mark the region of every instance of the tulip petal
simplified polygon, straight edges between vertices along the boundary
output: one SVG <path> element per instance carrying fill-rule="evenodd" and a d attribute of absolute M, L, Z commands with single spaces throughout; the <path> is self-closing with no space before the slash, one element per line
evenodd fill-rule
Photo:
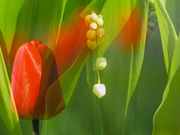
<path fill-rule="evenodd" d="M 39 87 L 42 73 L 42 69 L 41 58 L 39 53 L 35 46 L 31 44 L 26 43 L 22 45 L 17 52 L 14 63 L 12 71 L 11 85 L 12 91 L 14 98 L 17 110 L 19 116 L 24 118 L 25 117 L 29 117 L 31 113 L 32 114 L 34 110 L 34 106 L 36 102 L 38 95 L 39 91 Z"/>
<path fill-rule="evenodd" d="M 36 103 L 33 115 L 34 118 L 41 119 L 48 119 L 53 117 L 63 110 L 65 106 L 65 105 L 62 94 L 60 83 L 60 81 L 55 81 L 59 79 L 59 75 L 56 62 L 54 55 L 50 49 L 45 45 L 44 44 L 41 44 L 37 45 L 37 48 L 41 57 L 42 63 L 42 73 L 40 85 L 38 98 Z M 53 83 L 53 87 L 52 85 Z"/>

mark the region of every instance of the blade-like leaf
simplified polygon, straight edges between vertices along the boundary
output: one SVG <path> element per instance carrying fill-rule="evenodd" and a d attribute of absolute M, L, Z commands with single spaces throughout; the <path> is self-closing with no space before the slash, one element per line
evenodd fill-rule
<path fill-rule="evenodd" d="M 31 40 L 36 38 L 40 39 L 43 43 L 47 45 L 52 49 L 57 45 L 60 29 L 60 28 L 62 21 L 64 11 L 66 2 L 66 0 L 61 1 L 57 0 L 53 1 L 49 0 L 38 0 L 40 1 L 34 0 L 26 0 L 22 6 L 21 10 L 19 11 L 16 28 L 16 32 L 13 41 L 10 53 L 11 65 L 12 65 L 15 55 L 20 45 L 21 45 L 26 42 L 30 42 Z"/>
<path fill-rule="evenodd" d="M 174 0 L 172 1 L 166 0 L 166 6 L 165 4 L 166 8 L 166 9 L 172 22 L 174 27 L 176 31 L 176 33 L 178 33 L 180 29 L 180 21 L 179 14 L 178 14 L 180 11 L 180 1 L 178 0 Z"/>
<path fill-rule="evenodd" d="M 165 0 L 154 0 L 154 4 L 156 9 L 158 20 L 158 22 L 160 29 L 161 36 L 163 49 L 164 54 L 164 58 L 166 66 L 167 73 L 169 71 L 169 67 L 171 64 L 174 50 L 175 46 L 175 45 L 177 38 L 176 32 L 172 23 L 168 14 L 167 13 L 166 8 L 165 10 L 165 5 L 162 4 L 161 1 L 163 2 Z"/>
<path fill-rule="evenodd" d="M 169 78 L 166 88 L 164 92 L 163 99 L 157 111 L 154 116 L 154 122 L 153 135 L 164 135 L 164 134 L 168 135 L 172 134 L 174 135 L 178 135 L 180 132 L 179 126 L 178 126 L 180 123 L 180 119 L 178 118 L 180 113 L 180 103 L 179 105 L 180 99 L 180 93 L 179 89 L 180 89 L 179 85 L 180 75 L 180 61 L 179 63 L 180 56 L 179 52 L 180 48 L 180 36 L 177 42 L 175 46 L 176 46 L 172 60 L 170 71 Z"/>
<path fill-rule="evenodd" d="M 9 79 L 5 65 L 1 49 L 0 47 L 0 77 L 1 75 L 0 82 L 0 106 L 1 110 L 0 112 L 0 116 L 7 130 L 10 135 L 18 135 L 16 134 L 22 135 L 21 130 L 19 122 L 19 118 L 18 117 L 16 113 L 16 115 L 12 112 L 11 108 L 10 97 L 10 84 Z"/>
<path fill-rule="evenodd" d="M 127 96 L 126 107 L 125 116 L 125 118 L 127 114 L 127 110 L 129 102 L 134 91 L 136 87 L 136 85 L 138 81 L 141 70 L 142 65 L 144 57 L 145 42 L 146 38 L 147 24 L 148 12 L 149 2 L 148 0 L 144 1 L 145 0 L 139 0 L 136 6 L 141 9 L 142 15 L 140 18 L 140 22 L 142 26 L 141 25 L 140 32 L 140 41 L 137 43 L 133 43 L 132 47 L 133 46 L 137 46 L 137 49 L 131 48 L 131 56 L 130 67 L 129 80 Z M 136 34 L 133 32 L 132 32 L 132 33 Z M 136 35 L 131 35 L 134 36 Z M 133 27 L 132 28 L 133 30 Z"/>
<path fill-rule="evenodd" d="M 7 46 L 7 50 L 9 53 L 12 43 L 13 39 L 16 29 L 18 14 L 25 0 L 12 0 L 14 1 L 8 0 L 1 0 L 0 3 L 0 28 L 2 32 L 2 34 L 5 40 L 5 42 Z"/>
<path fill-rule="evenodd" d="M 138 81 L 137 86 L 131 100 L 130 101 L 128 109 L 126 125 L 126 134 L 129 135 L 133 134 L 142 135 L 148 135 L 152 134 L 153 124 L 153 116 L 154 114 L 161 102 L 163 93 L 166 85 L 167 79 L 167 75 L 164 60 L 159 30 L 158 27 L 153 31 L 152 36 L 148 44 L 146 44 L 146 49 L 141 74 Z"/>
<path fill-rule="evenodd" d="M 169 17 L 167 13 L 165 8 L 163 7 L 161 2 L 157 1 L 155 1 L 155 5 L 157 10 L 157 14 L 159 12 L 158 18 L 164 18 L 164 24 L 168 24 L 166 25 L 162 25 L 164 26 L 159 29 L 164 29 L 166 32 L 169 31 L 167 35 L 161 31 L 162 46 L 167 49 L 167 53 L 164 52 L 164 56 L 165 54 L 166 56 L 168 52 L 169 61 L 170 61 L 169 65 L 168 80 L 167 85 L 164 92 L 163 99 L 159 107 L 154 116 L 154 120 L 153 135 L 164 135 L 164 134 L 168 135 L 172 134 L 174 135 L 178 135 L 180 132 L 179 126 L 180 122 L 179 117 L 178 119 L 180 112 L 180 103 L 179 105 L 180 99 L 180 94 L 179 89 L 180 89 L 179 85 L 180 73 L 180 67 L 179 69 L 180 63 L 179 61 L 180 57 L 179 51 L 180 49 L 180 36 L 178 39 L 177 37 L 172 22 Z M 165 35 L 166 35 L 166 38 L 170 41 L 166 42 Z M 164 58 L 166 59 L 168 57 L 167 56 Z M 166 69 L 167 67 L 167 62 L 166 64 Z M 164 42 L 162 41 L 165 40 Z"/>

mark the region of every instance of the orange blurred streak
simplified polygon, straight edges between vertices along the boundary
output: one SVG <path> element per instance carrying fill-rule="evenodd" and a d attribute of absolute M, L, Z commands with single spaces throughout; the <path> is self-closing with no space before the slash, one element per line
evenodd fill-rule
<path fill-rule="evenodd" d="M 87 38 L 86 37 L 86 33 L 88 29 L 88 28 L 85 23 L 83 18 L 78 17 L 76 21 L 72 24 L 66 24 L 62 25 L 60 34 L 58 43 L 56 47 L 54 49 L 54 53 L 60 76 L 72 65 L 80 53 L 81 49 L 86 43 Z"/>
<path fill-rule="evenodd" d="M 142 22 L 142 13 L 140 9 L 136 8 L 132 11 L 132 12 L 127 22 L 118 36 L 118 40 L 122 43 L 119 46 L 121 49 L 130 50 L 132 45 L 135 49 L 137 47 L 139 42 L 141 38 L 141 34 Z"/>

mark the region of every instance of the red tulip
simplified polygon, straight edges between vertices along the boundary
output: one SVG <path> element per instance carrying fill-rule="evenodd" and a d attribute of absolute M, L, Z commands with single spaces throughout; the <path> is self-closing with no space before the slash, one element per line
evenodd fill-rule
<path fill-rule="evenodd" d="M 13 66 L 11 80 L 12 95 L 16 106 L 17 112 L 20 118 L 25 119 L 47 119 L 51 118 L 55 116 L 64 109 L 65 105 L 63 98 L 59 80 L 58 81 L 59 76 L 55 58 L 52 52 L 46 45 L 42 44 L 40 40 L 34 38 L 30 43 L 26 43 L 21 46 L 18 50 L 16 54 Z M 12 98 L 11 99 L 11 104 L 13 111 L 15 110 Z"/>

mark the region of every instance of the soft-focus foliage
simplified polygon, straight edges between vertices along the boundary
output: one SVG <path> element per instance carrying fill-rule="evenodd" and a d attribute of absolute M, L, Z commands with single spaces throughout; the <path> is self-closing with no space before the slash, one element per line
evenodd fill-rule
<path fill-rule="evenodd" d="M 133 135 L 147 135 L 151 134 L 158 135 L 178 135 L 180 132 L 180 121 L 179 117 L 180 111 L 179 82 L 180 78 L 179 67 L 179 61 L 180 39 L 178 35 L 180 26 L 179 7 L 180 3 L 179 0 L 154 0 L 154 5 L 151 1 L 149 9 L 149 0 L 48 0 L 0 0 L 0 42 L 2 53 L 0 53 L 0 75 L 2 76 L 0 80 L 0 106 L 2 111 L 0 111 L 0 134 L 21 134 L 32 135 L 32 129 L 31 121 L 19 120 L 10 107 L 10 80 L 12 71 L 12 67 L 16 52 L 22 43 L 29 42 L 36 37 L 53 50 L 60 77 L 55 79 L 48 90 L 52 90 L 60 83 L 66 107 L 59 115 L 49 120 L 41 121 L 40 128 L 41 135 L 55 135 L 59 134 L 72 135 L 82 135 L 80 134 L 97 135 L 103 134 L 112 135 Z M 84 21 L 84 17 L 92 11 L 102 15 L 104 22 L 103 27 L 105 34 L 102 39 L 98 39 L 97 46 L 103 45 L 104 56 L 107 60 L 107 66 L 104 70 L 99 71 L 100 75 L 101 83 L 106 86 L 106 95 L 99 100 L 93 93 L 93 85 L 97 83 L 97 73 L 93 71 L 93 65 L 96 61 L 96 57 L 102 57 L 102 49 L 97 47 L 94 51 L 89 50 L 86 43 L 87 39 L 85 34 L 88 29 Z"/>

